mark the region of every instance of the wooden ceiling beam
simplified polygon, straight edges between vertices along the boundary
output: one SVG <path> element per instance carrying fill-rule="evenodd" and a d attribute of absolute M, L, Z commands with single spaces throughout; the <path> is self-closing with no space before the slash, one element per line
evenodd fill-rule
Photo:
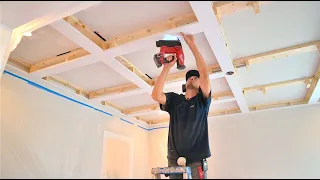
<path fill-rule="evenodd" d="M 224 16 L 234 13 L 241 10 L 250 9 L 252 8 L 254 13 L 256 14 L 260 13 L 260 5 L 265 4 L 271 2 L 269 1 L 220 1 L 212 3 L 212 8 L 218 20 L 219 24 L 221 24 L 221 21 Z"/>
<path fill-rule="evenodd" d="M 10 65 L 15 67 L 28 73 L 29 73 L 31 65 L 28 63 L 22 60 L 15 58 L 9 58 L 7 63 Z"/>
<path fill-rule="evenodd" d="M 301 78 L 297 79 L 284 81 L 278 82 L 262 85 L 252 87 L 244 88 L 243 87 L 243 92 L 245 93 L 249 91 L 265 91 L 270 88 L 282 86 L 290 84 L 299 83 L 306 83 L 306 81 L 311 82 L 309 81 L 314 81 L 315 78 L 313 76 L 311 77 Z"/>
<path fill-rule="evenodd" d="M 197 19 L 194 13 L 189 13 L 184 15 L 172 18 L 166 21 L 151 26 L 137 31 L 128 33 L 111 39 L 106 42 L 105 41 L 106 47 L 106 49 L 108 49 L 122 45 L 126 43 L 150 36 L 159 33 L 163 32 L 183 26 L 193 23 L 197 22 Z"/>
<path fill-rule="evenodd" d="M 80 32 L 86 37 L 89 39 L 102 49 L 105 49 L 105 41 L 101 39 L 98 35 L 91 30 L 82 22 L 76 17 L 72 15 L 73 16 L 68 16 L 62 19 L 65 21 L 75 28 Z"/>
<path fill-rule="evenodd" d="M 70 90 L 74 91 L 74 92 L 87 98 L 89 97 L 89 93 L 81 88 L 71 83 L 64 80 L 59 79 L 55 77 L 48 76 L 41 78 L 49 82 L 53 82 L 58 85 L 62 87 L 68 88 Z"/>
<path fill-rule="evenodd" d="M 50 58 L 43 60 L 37 63 L 32 64 L 30 68 L 30 73 L 46 68 L 50 68 L 48 67 L 54 68 L 53 66 L 59 65 L 67 62 L 76 60 L 82 57 L 91 54 L 82 48 L 78 48 L 71 51 L 69 51 L 66 53 Z"/>
<path fill-rule="evenodd" d="M 62 57 L 53 57 L 34 64 L 31 68 L 31 72 L 37 74 L 36 72 L 41 70 L 41 76 L 47 76 L 51 74 L 53 68 L 60 72 L 74 68 L 80 67 L 84 64 L 88 64 L 97 62 L 96 60 L 92 60 L 91 56 L 86 56 L 90 54 L 97 56 L 93 59 L 104 59 L 118 56 L 132 52 L 143 48 L 149 46 L 152 41 L 154 44 L 155 35 L 166 32 L 175 33 L 182 31 L 182 29 L 192 29 L 196 33 L 201 31 L 200 26 L 195 26 L 197 21 L 196 16 L 192 13 L 172 18 L 168 20 L 143 29 L 119 36 L 106 41 L 100 40 L 98 38 L 86 25 L 73 16 L 69 16 L 63 20 L 55 23 L 52 26 L 61 33 L 72 37 L 72 41 L 83 47 L 73 51 L 77 52 L 77 55 L 70 57 L 66 60 L 66 55 Z M 76 31 L 80 32 L 83 36 L 79 41 L 79 33 L 74 33 L 76 29 Z M 86 43 L 86 39 L 90 39 L 91 44 Z M 97 50 L 97 46 L 104 49 L 100 51 Z M 66 23 L 72 25 L 66 27 Z M 132 44 L 133 41 L 139 41 Z M 143 38 L 143 42 L 137 40 L 141 40 Z M 66 61 L 71 61 L 65 64 Z M 79 59 L 82 61 L 78 63 Z M 63 66 L 69 67 L 67 69 Z"/>
<path fill-rule="evenodd" d="M 143 80 L 150 85 L 153 85 L 154 83 L 154 81 L 153 81 L 144 73 L 140 70 L 128 60 L 124 57 L 122 56 L 118 56 L 114 58 L 126 67 L 131 71 L 138 76 Z"/>
<path fill-rule="evenodd" d="M 102 101 L 101 104 L 105 106 L 109 106 L 118 110 L 122 113 L 124 113 L 124 111 L 125 109 L 115 104 L 110 102 L 111 101 Z"/>
<path fill-rule="evenodd" d="M 241 58 L 240 58 L 233 60 L 233 63 L 235 67 L 248 66 L 254 62 L 256 62 L 269 59 L 282 58 L 290 56 L 295 54 L 313 51 L 316 51 L 318 46 L 320 45 L 320 41 L 314 41 L 312 42 L 306 43 L 289 47 L 276 50 L 259 54 L 254 55 Z"/>
<path fill-rule="evenodd" d="M 297 99 L 295 100 L 280 101 L 278 102 L 272 103 L 268 103 L 256 105 L 250 106 L 250 111 L 255 111 L 259 110 L 275 108 L 282 107 L 292 106 L 296 105 L 305 104 L 307 103 L 307 99 Z"/>

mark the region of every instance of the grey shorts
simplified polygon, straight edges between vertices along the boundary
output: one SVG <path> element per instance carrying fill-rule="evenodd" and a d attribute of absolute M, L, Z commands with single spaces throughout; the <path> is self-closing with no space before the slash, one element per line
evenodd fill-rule
<path fill-rule="evenodd" d="M 193 179 L 200 179 L 199 169 L 198 169 L 200 166 L 201 170 L 203 170 L 202 167 L 202 162 L 200 161 L 198 162 L 190 163 L 189 165 L 187 162 L 187 167 L 188 165 L 191 169 L 192 180 Z M 183 179 L 183 175 L 181 174 L 172 174 L 168 176 L 170 177 L 168 178 L 173 179 Z M 176 161 L 172 161 L 168 160 L 168 167 L 174 166 L 178 166 L 177 162 Z M 203 179 L 207 179 L 207 169 L 205 171 L 201 171 L 203 172 Z"/>

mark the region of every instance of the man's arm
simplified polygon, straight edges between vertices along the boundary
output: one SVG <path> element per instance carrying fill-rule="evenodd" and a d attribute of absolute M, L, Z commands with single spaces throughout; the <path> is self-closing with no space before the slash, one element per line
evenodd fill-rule
<path fill-rule="evenodd" d="M 183 36 L 186 42 L 189 46 L 195 58 L 197 66 L 200 76 L 200 87 L 204 96 L 207 98 L 209 98 L 210 93 L 211 89 L 211 85 L 209 77 L 208 68 L 208 67 L 202 56 L 195 43 L 193 35 L 186 35 L 183 33 L 181 33 Z"/>
<path fill-rule="evenodd" d="M 163 91 L 165 80 L 169 72 L 171 67 L 176 63 L 177 59 L 175 56 L 168 56 L 167 59 L 169 61 L 173 61 L 169 63 L 163 65 L 163 70 L 162 70 L 160 75 L 155 84 L 152 93 L 152 97 L 153 99 L 161 104 L 165 105 L 166 103 L 166 96 L 163 92 Z"/>

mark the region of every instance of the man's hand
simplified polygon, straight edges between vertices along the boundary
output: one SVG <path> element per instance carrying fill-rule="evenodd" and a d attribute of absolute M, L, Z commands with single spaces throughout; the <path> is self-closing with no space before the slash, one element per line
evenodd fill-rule
<path fill-rule="evenodd" d="M 163 89 L 166 77 L 168 74 L 172 66 L 176 63 L 178 57 L 171 55 L 165 58 L 169 61 L 171 62 L 167 63 L 164 63 L 163 66 L 164 66 L 159 77 L 158 78 L 154 86 L 154 88 L 152 92 L 152 98 L 156 101 L 164 105 L 166 104 L 166 97 L 164 93 L 163 94 Z"/>
<path fill-rule="evenodd" d="M 176 63 L 177 59 L 177 57 L 173 55 L 169 55 L 169 56 L 165 58 L 169 61 L 171 62 L 168 63 L 164 63 L 163 66 L 164 64 L 164 69 L 171 69 L 172 66 Z"/>
<path fill-rule="evenodd" d="M 190 46 L 194 46 L 195 44 L 194 40 L 194 36 L 192 34 L 190 35 L 185 35 L 182 31 L 181 34 L 186 42 L 189 46 L 190 48 Z"/>

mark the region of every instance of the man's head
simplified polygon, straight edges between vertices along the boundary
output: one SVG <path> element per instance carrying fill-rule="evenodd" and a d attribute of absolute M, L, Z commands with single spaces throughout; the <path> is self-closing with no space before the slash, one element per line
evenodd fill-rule
<path fill-rule="evenodd" d="M 189 70 L 186 74 L 186 90 L 190 89 L 191 90 L 198 90 L 200 86 L 200 78 L 199 80 L 200 75 L 198 71 L 196 70 Z"/>

